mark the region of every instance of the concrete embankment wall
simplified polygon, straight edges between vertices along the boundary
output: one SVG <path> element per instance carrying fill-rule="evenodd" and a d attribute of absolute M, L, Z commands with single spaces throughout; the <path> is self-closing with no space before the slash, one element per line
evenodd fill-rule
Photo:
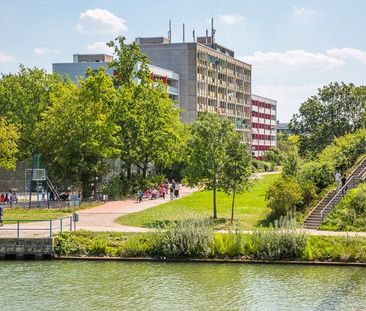
<path fill-rule="evenodd" d="M 53 238 L 0 238 L 0 259 L 14 259 L 18 258 L 25 259 L 34 259 L 51 258 L 54 256 L 53 247 Z"/>

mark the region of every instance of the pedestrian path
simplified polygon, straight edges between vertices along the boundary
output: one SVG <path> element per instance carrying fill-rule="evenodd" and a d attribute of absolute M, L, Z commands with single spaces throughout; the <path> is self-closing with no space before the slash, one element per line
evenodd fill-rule
<path fill-rule="evenodd" d="M 76 224 L 76 230 L 103 231 L 126 232 L 147 232 L 151 229 L 136 227 L 124 226 L 117 223 L 116 220 L 120 217 L 127 214 L 134 213 L 163 204 L 170 201 L 169 195 L 164 199 L 160 198 L 152 200 L 147 199 L 140 203 L 137 203 L 136 200 L 129 199 L 120 201 L 111 201 L 99 206 L 89 209 L 78 211 L 79 220 Z M 50 231 L 48 223 L 40 222 L 34 222 L 30 223 L 25 223 L 20 227 L 22 228 L 21 237 L 35 237 L 48 236 Z M 9 225 L 4 225 L 0 231 L 0 237 L 16 237 L 15 224 L 11 224 Z M 198 190 L 197 188 L 182 187 L 180 191 L 180 198 L 187 196 Z M 44 230 L 39 230 L 35 231 L 36 228 L 44 228 Z"/>

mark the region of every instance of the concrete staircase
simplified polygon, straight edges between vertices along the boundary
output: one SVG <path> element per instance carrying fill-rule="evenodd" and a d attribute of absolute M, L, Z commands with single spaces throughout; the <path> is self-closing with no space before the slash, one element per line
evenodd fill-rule
<path fill-rule="evenodd" d="M 327 193 L 324 197 L 318 204 L 310 213 L 304 223 L 305 228 L 310 229 L 317 229 L 322 222 L 324 218 L 335 206 L 344 196 L 342 193 L 343 187 L 339 191 L 333 190 Z M 360 163 L 352 172 L 347 178 L 347 182 L 345 186 L 348 191 L 358 186 L 361 182 L 365 181 L 366 177 L 366 156 Z"/>

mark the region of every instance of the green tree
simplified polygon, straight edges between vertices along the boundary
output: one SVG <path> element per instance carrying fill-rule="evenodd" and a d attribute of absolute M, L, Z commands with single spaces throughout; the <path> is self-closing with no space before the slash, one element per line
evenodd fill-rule
<path fill-rule="evenodd" d="M 179 157 L 186 136 L 184 127 L 179 118 L 179 110 L 169 98 L 166 87 L 162 82 L 152 80 L 148 65 L 148 59 L 140 50 L 136 43 L 126 44 L 125 38 L 120 36 L 114 41 L 108 42 L 109 46 L 114 48 L 115 59 L 109 64 L 117 71 L 113 82 L 118 89 L 119 103 L 115 111 L 121 128 L 120 137 L 123 145 L 121 156 L 127 170 L 127 176 L 131 176 L 130 169 L 132 164 L 136 165 L 142 172 L 145 179 L 149 165 L 162 166 L 169 165 Z"/>
<path fill-rule="evenodd" d="M 135 41 L 129 44 L 126 44 L 126 38 L 123 36 L 118 36 L 114 41 L 110 41 L 106 45 L 114 49 L 114 54 L 115 58 L 108 65 L 115 70 L 114 83 L 117 88 L 124 86 L 124 87 L 128 87 L 135 83 L 136 79 L 138 79 L 143 83 L 150 80 L 150 71 L 148 67 L 148 57 L 142 53 L 139 47 Z"/>
<path fill-rule="evenodd" d="M 21 64 L 19 73 L 15 74 L 2 75 L 0 82 L 0 109 L 1 113 L 7 120 L 11 124 L 17 127 L 19 134 L 19 140 L 18 145 L 20 158 L 29 158 L 38 139 L 38 135 L 35 130 L 37 122 L 42 121 L 42 113 L 50 106 L 50 94 L 62 81 L 60 77 L 53 75 L 47 74 L 46 71 L 35 68 L 31 69 L 23 67 Z"/>
<path fill-rule="evenodd" d="M 366 101 L 366 86 L 356 86 L 352 84 L 338 83 L 331 83 L 318 90 L 318 94 L 307 99 L 301 106 L 298 113 L 293 116 L 289 126 L 292 132 L 300 136 L 300 152 L 304 155 L 308 154 L 313 155 L 319 152 L 332 142 L 335 138 L 365 127 Z"/>
<path fill-rule="evenodd" d="M 165 86 L 161 83 L 152 81 L 148 84 L 131 85 L 127 91 L 128 95 L 126 97 L 126 89 L 121 91 L 122 97 L 119 108 L 119 120 L 121 127 L 121 139 L 124 147 L 122 151 L 122 159 L 128 163 L 134 164 L 141 169 L 143 177 L 145 178 L 150 163 L 159 166 L 170 165 L 174 160 L 179 158 L 179 153 L 182 149 L 182 145 L 186 136 L 184 127 L 179 118 L 179 109 L 175 108 L 166 91 Z"/>
<path fill-rule="evenodd" d="M 82 184 L 84 196 L 90 194 L 90 185 L 97 177 L 101 178 L 107 169 L 106 161 L 120 154 L 120 141 L 118 135 L 120 129 L 116 122 L 114 112 L 117 95 L 111 78 L 105 74 L 104 69 L 102 68 L 95 72 L 88 70 L 86 78 L 79 81 L 80 87 L 72 83 L 60 84 L 58 88 L 51 93 L 51 106 L 42 113 L 42 121 L 38 123 L 37 134 L 40 138 L 37 150 L 47 162 L 52 173 L 61 180 L 78 184 Z"/>
<path fill-rule="evenodd" d="M 236 194 L 241 192 L 248 187 L 248 181 L 252 172 L 251 160 L 251 156 L 248 150 L 248 146 L 241 143 L 239 135 L 235 132 L 228 144 L 226 148 L 226 157 L 223 170 L 224 178 L 223 176 L 222 186 L 224 190 L 227 194 L 232 194 L 231 225 L 233 222 L 234 216 L 235 198 Z"/>
<path fill-rule="evenodd" d="M 187 145 L 187 161 L 188 165 L 185 171 L 186 178 L 189 184 L 202 186 L 206 189 L 213 191 L 213 218 L 217 220 L 217 212 L 216 195 L 218 190 L 222 188 L 222 182 L 224 175 L 224 167 L 227 162 L 227 145 L 235 131 L 230 121 L 226 120 L 222 120 L 217 115 L 205 112 L 192 124 L 191 131 L 191 135 L 188 140 Z"/>
<path fill-rule="evenodd" d="M 16 156 L 18 152 L 18 148 L 17 143 L 19 138 L 19 134 L 16 127 L 12 124 L 8 124 L 3 117 L 0 117 L 0 143 L 1 141 L 0 148 L 0 167 L 6 169 L 11 170 L 15 169 L 16 165 L 16 160 L 17 160 Z"/>

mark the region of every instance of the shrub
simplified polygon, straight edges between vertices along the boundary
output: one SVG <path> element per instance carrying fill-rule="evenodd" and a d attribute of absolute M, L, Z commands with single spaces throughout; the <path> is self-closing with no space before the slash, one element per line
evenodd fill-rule
<path fill-rule="evenodd" d="M 274 225 L 271 226 L 269 230 L 257 230 L 253 232 L 252 239 L 252 252 L 254 257 L 258 259 L 274 260 L 291 259 L 296 259 L 301 257 L 305 249 L 307 241 L 307 235 L 298 229 L 297 223 L 293 220 L 285 218 L 281 218 L 280 220 L 274 222 Z"/>
<path fill-rule="evenodd" d="M 166 229 L 166 231 L 160 232 L 159 242 L 157 244 L 158 248 L 156 252 L 157 254 L 168 257 L 207 257 L 210 252 L 210 247 L 213 237 L 213 233 L 210 222 L 206 219 L 191 219 L 187 220 L 179 221 Z"/>
<path fill-rule="evenodd" d="M 217 257 L 222 258 L 230 258 L 234 257 L 241 256 L 247 253 L 246 246 L 247 242 L 244 237 L 244 235 L 240 233 L 240 228 L 237 226 L 234 232 L 230 231 L 229 233 L 221 233 L 215 234 L 211 244 L 211 256 L 217 258 Z"/>
<path fill-rule="evenodd" d="M 266 194 L 266 198 L 268 201 L 268 205 L 271 210 L 271 214 L 269 215 L 269 219 L 272 220 L 277 219 L 290 213 L 296 212 L 296 207 L 301 204 L 302 200 L 302 192 L 300 187 L 296 180 L 292 178 L 282 178 L 276 180 L 268 189 Z"/>
<path fill-rule="evenodd" d="M 112 250 L 108 245 L 106 240 L 102 239 L 96 239 L 98 240 L 93 240 L 91 244 L 87 247 L 88 254 L 92 256 L 105 256 L 112 255 Z"/>
<path fill-rule="evenodd" d="M 285 159 L 283 163 L 283 169 L 282 176 L 287 177 L 295 177 L 297 176 L 299 171 L 300 159 L 297 153 L 290 153 Z"/>

